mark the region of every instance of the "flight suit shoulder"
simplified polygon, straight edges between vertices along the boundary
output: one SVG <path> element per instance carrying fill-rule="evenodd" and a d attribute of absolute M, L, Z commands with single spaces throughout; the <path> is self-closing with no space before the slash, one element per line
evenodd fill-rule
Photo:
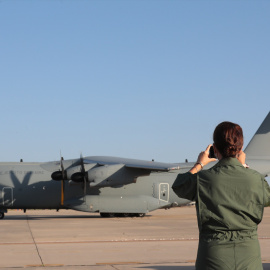
<path fill-rule="evenodd" d="M 189 172 L 182 174 L 178 174 L 177 177 L 172 186 L 172 188 L 177 195 L 182 198 L 184 198 L 192 201 L 196 200 L 197 192 L 197 174 L 193 174 Z"/>

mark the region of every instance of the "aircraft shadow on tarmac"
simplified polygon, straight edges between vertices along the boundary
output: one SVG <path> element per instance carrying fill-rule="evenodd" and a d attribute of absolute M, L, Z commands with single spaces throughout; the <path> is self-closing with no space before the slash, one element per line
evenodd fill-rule
<path fill-rule="evenodd" d="M 53 219 L 68 219 L 72 218 L 76 219 L 89 218 L 103 218 L 99 216 L 85 216 L 87 215 L 74 216 L 70 215 L 64 216 L 51 215 L 53 216 L 47 215 L 46 216 L 40 215 L 42 216 L 36 215 L 31 216 L 33 215 L 18 216 L 14 215 L 15 216 L 10 215 L 6 215 L 5 218 L 5 220 L 36 220 Z"/>
<path fill-rule="evenodd" d="M 5 217 L 5 220 L 37 220 L 56 219 L 102 219 L 106 220 L 113 219 L 132 219 L 145 218 L 143 217 L 112 217 L 104 218 L 99 215 L 57 215 L 26 215 L 28 214 L 22 215 L 8 215 L 8 213 Z M 150 217 L 152 215 L 147 215 L 147 217 Z"/>

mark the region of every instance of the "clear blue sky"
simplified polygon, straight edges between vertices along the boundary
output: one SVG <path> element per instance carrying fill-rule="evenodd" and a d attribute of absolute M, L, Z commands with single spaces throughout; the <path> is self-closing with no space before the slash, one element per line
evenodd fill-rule
<path fill-rule="evenodd" d="M 78 158 L 81 152 L 84 156 L 97 155 L 107 155 L 167 162 L 183 162 L 185 158 L 194 161 L 200 151 L 212 142 L 212 131 L 219 122 L 227 120 L 239 123 L 244 129 L 246 143 L 250 140 L 270 109 L 270 1 L 210 1 L 178 0 L 135 1 L 99 0 L 9 1 L 1 0 L 0 5 L 0 48 L 1 130 L 0 161 L 42 161 L 58 160 L 61 152 L 65 159 Z"/>

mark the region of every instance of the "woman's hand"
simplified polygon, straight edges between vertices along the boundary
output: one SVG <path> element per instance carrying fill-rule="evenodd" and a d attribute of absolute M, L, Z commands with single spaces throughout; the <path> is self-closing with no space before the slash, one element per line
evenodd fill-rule
<path fill-rule="evenodd" d="M 245 165 L 246 163 L 245 164 L 246 155 L 241 149 L 241 152 L 237 155 L 237 159 L 239 160 L 241 164 Z"/>
<path fill-rule="evenodd" d="M 200 153 L 198 157 L 197 161 L 194 165 L 190 170 L 189 172 L 191 172 L 193 174 L 198 172 L 206 165 L 211 162 L 216 161 L 216 159 L 214 158 L 209 158 L 209 151 L 212 144 L 211 144 L 207 146 L 206 150 Z"/>
<path fill-rule="evenodd" d="M 209 158 L 209 155 L 210 147 L 213 145 L 211 144 L 207 146 L 206 150 L 200 153 L 198 157 L 197 162 L 198 163 L 202 164 L 202 166 L 204 166 L 211 162 L 216 161 L 216 158 Z"/>

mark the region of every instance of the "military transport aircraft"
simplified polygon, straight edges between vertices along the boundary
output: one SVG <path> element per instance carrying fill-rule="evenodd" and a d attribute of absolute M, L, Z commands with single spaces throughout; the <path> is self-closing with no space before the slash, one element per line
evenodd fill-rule
<path fill-rule="evenodd" d="M 188 200 L 179 198 L 171 188 L 177 174 L 187 172 L 195 163 L 178 163 L 172 164 L 113 157 L 93 156 L 68 160 L 61 160 L 57 162 L 35 163 L 18 162 L 0 163 L 0 218 L 3 218 L 8 209 L 38 209 L 72 209 L 80 211 L 100 213 L 101 217 L 118 216 L 142 216 L 151 211 L 162 208 L 166 209 L 187 204 Z M 252 139 L 245 150 L 247 157 L 247 162 L 250 166 L 266 176 L 270 171 L 270 112 Z"/>

